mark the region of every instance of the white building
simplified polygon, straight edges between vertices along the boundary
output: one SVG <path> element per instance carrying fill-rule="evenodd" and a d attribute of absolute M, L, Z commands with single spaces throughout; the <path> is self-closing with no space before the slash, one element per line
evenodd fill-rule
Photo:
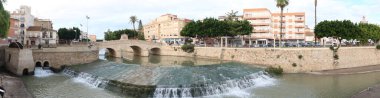
<path fill-rule="evenodd" d="M 26 44 L 25 45 L 29 47 L 33 46 L 42 45 L 44 47 L 55 47 L 57 46 L 58 36 L 57 31 L 50 29 L 43 28 L 40 26 L 32 26 L 27 29 L 26 37 L 25 42 L 26 40 Z"/>

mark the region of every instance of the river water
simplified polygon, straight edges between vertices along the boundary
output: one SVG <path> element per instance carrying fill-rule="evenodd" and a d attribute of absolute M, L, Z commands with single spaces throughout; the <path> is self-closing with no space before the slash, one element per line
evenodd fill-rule
<path fill-rule="evenodd" d="M 73 66 L 60 73 L 52 73 L 51 71 L 40 68 L 36 68 L 36 74 L 33 76 L 26 76 L 22 77 L 29 91 L 37 98 L 56 98 L 60 97 L 69 98 L 114 98 L 137 97 L 134 95 L 130 95 L 123 93 L 112 91 L 107 89 L 107 83 L 112 80 L 139 85 L 154 85 L 154 91 L 147 97 L 207 97 L 212 98 L 216 97 L 229 98 L 347 98 L 370 86 L 380 83 L 380 72 L 369 73 L 365 74 L 345 75 L 326 75 L 294 74 L 288 74 L 273 77 L 268 75 L 258 66 L 234 62 L 225 62 L 217 60 L 194 58 L 157 56 L 145 57 L 115 58 L 106 58 L 102 55 L 99 60 L 93 63 Z M 134 90 L 125 92 L 135 92 Z"/>

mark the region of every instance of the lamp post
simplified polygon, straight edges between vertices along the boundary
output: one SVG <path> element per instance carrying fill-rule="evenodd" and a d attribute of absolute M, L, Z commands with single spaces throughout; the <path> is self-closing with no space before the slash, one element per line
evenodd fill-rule
<path fill-rule="evenodd" d="M 317 43 L 317 37 L 315 33 L 315 28 L 317 25 L 317 0 L 315 0 L 315 17 L 314 21 L 315 19 L 314 23 L 315 21 L 314 34 L 314 44 L 316 47 Z"/>
<path fill-rule="evenodd" d="M 88 15 L 86 16 L 87 22 L 87 29 L 86 40 L 88 45 L 89 41 L 87 40 L 89 40 L 88 35 L 89 34 L 88 29 L 89 21 L 90 17 Z"/>

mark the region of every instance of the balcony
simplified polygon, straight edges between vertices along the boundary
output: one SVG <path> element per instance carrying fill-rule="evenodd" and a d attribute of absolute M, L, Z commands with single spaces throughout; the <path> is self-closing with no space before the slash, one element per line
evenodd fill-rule
<path fill-rule="evenodd" d="M 254 26 L 269 26 L 270 24 L 271 23 L 265 22 L 259 22 L 255 23 L 255 22 L 251 24 Z"/>
<path fill-rule="evenodd" d="M 298 37 L 292 36 L 288 36 L 283 39 L 290 40 L 301 40 L 306 38 L 304 37 Z"/>
<path fill-rule="evenodd" d="M 255 30 L 252 32 L 257 33 L 268 33 L 269 31 L 270 30 L 260 29 L 262 30 L 258 29 L 260 30 Z"/>
<path fill-rule="evenodd" d="M 293 32 L 296 34 L 305 34 L 305 32 Z"/>
<path fill-rule="evenodd" d="M 303 19 L 297 19 L 293 21 L 297 22 L 305 22 L 305 20 Z"/>
<path fill-rule="evenodd" d="M 296 25 L 295 28 L 304 28 L 306 26 L 304 25 Z"/>
<path fill-rule="evenodd" d="M 270 19 L 272 17 L 270 16 L 251 16 L 244 19 L 250 20 L 261 19 Z"/>

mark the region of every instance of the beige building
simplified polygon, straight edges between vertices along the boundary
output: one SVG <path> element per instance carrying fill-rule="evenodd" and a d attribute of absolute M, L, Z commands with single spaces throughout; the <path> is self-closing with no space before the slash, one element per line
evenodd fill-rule
<path fill-rule="evenodd" d="M 187 23 L 191 21 L 192 20 L 186 19 L 181 19 L 176 16 L 178 15 L 166 14 L 157 18 L 148 24 L 144 26 L 144 37 L 147 41 L 160 42 L 168 44 L 179 44 L 183 43 L 184 39 L 184 37 L 180 36 L 180 33 L 182 29 Z"/>
<path fill-rule="evenodd" d="M 41 19 L 35 18 L 34 21 L 34 26 L 41 26 L 43 28 L 49 29 L 53 29 L 53 24 L 51 20 L 47 19 Z"/>
<path fill-rule="evenodd" d="M 282 39 L 283 43 L 298 43 L 305 42 L 306 38 L 305 12 L 292 12 L 284 13 L 283 16 L 283 20 L 284 21 L 280 22 L 280 13 L 273 13 L 269 10 L 265 8 L 255 8 L 253 9 L 244 9 L 244 19 L 249 21 L 254 28 L 253 34 L 251 36 L 254 40 L 253 44 L 254 43 L 259 44 L 264 44 L 273 43 L 275 40 L 277 44 L 280 39 L 280 28 L 283 28 Z M 282 25 L 284 26 L 280 27 L 280 23 L 284 24 Z M 310 33 L 311 31 L 312 30 L 307 31 Z"/>
<path fill-rule="evenodd" d="M 89 35 L 89 40 L 92 42 L 96 42 L 97 38 L 96 40 L 96 35 Z"/>
<path fill-rule="evenodd" d="M 17 10 L 12 12 L 11 14 L 11 18 L 17 20 L 18 23 L 14 23 L 14 24 L 18 24 L 19 26 L 18 30 L 12 30 L 17 32 L 14 34 L 18 36 L 17 41 L 21 42 L 23 45 L 27 47 L 36 46 L 40 44 L 45 47 L 55 47 L 58 40 L 58 36 L 57 31 L 53 30 L 53 24 L 51 20 L 47 19 L 39 19 L 34 17 L 31 13 L 31 7 L 27 6 L 21 6 L 19 10 L 18 8 Z"/>
<path fill-rule="evenodd" d="M 26 36 L 25 34 L 26 40 L 25 38 L 26 43 L 25 46 L 29 47 L 41 45 L 44 47 L 56 47 L 57 43 L 58 36 L 57 31 L 51 29 L 47 29 L 40 26 L 31 26 L 27 29 Z"/>

